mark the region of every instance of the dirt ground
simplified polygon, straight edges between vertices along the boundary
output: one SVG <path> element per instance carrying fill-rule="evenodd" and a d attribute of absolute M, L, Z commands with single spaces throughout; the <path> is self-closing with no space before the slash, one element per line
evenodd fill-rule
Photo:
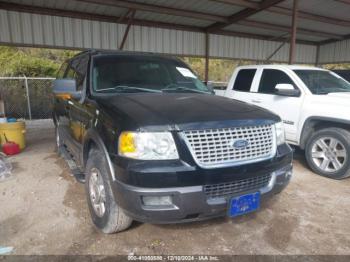
<path fill-rule="evenodd" d="M 350 180 L 335 181 L 318 176 L 308 170 L 301 155 L 297 154 L 294 163 L 294 175 L 290 184 L 285 191 L 264 204 L 259 212 L 233 219 L 223 218 L 187 224 L 169 225 L 156 225 L 136 223 L 128 231 L 112 235 L 105 235 L 97 231 L 91 223 L 85 198 L 84 186 L 71 177 L 65 163 L 54 151 L 54 128 L 37 128 L 28 129 L 28 147 L 22 154 L 9 158 L 14 167 L 12 179 L 0 182 L 0 246 L 14 246 L 13 254 L 39 255 L 84 254 L 110 255 L 123 254 L 306 254 L 350 254 Z"/>

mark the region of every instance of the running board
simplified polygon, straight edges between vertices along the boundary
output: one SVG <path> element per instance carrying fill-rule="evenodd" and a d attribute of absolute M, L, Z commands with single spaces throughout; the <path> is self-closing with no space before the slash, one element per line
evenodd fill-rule
<path fill-rule="evenodd" d="M 68 165 L 71 172 L 76 179 L 79 183 L 85 183 L 85 175 L 80 171 L 75 162 L 67 150 L 65 146 L 60 146 L 59 149 L 59 154 L 61 155 Z"/>

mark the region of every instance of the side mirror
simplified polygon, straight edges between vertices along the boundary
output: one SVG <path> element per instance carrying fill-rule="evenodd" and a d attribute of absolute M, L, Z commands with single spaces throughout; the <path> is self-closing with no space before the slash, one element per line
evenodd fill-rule
<path fill-rule="evenodd" d="M 207 83 L 206 81 L 206 85 L 209 90 L 212 94 L 215 94 L 214 86 L 213 83 L 208 81 Z"/>
<path fill-rule="evenodd" d="M 284 96 L 295 97 L 299 97 L 301 93 L 300 94 L 300 90 L 294 88 L 294 86 L 290 84 L 277 84 L 275 87 L 275 94 L 277 95 Z"/>
<path fill-rule="evenodd" d="M 78 100 L 81 98 L 82 94 L 82 92 L 81 91 L 77 91 L 76 82 L 74 79 L 55 79 L 53 83 L 53 92 L 55 96 L 62 97 L 66 99 L 68 99 L 73 98 Z"/>

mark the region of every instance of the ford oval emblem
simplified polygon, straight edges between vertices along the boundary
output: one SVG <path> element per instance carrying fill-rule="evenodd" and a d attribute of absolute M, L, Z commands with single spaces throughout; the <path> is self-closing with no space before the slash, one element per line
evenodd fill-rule
<path fill-rule="evenodd" d="M 243 139 L 241 139 L 233 141 L 233 144 L 232 144 L 234 148 L 238 149 L 242 149 L 247 147 L 249 144 L 249 142 L 248 141 Z"/>

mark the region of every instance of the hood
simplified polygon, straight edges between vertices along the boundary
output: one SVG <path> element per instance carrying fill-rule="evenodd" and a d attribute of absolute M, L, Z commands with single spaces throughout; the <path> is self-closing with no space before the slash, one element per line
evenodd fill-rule
<path fill-rule="evenodd" d="M 327 94 L 327 97 L 338 98 L 344 100 L 344 99 L 348 101 L 349 104 L 350 94 L 350 92 L 337 92 L 335 93 L 331 93 Z"/>
<path fill-rule="evenodd" d="M 350 96 L 350 92 L 338 92 L 334 93 L 330 93 L 323 95 L 313 95 L 310 97 L 310 101 L 314 104 L 318 106 L 322 105 L 336 107 L 342 107 L 349 108 Z"/>
<path fill-rule="evenodd" d="M 139 94 L 122 94 L 103 97 L 96 99 L 99 104 L 112 112 L 110 114 L 123 114 L 134 123 L 138 129 L 152 130 L 157 130 L 164 129 L 164 125 L 169 130 L 183 130 L 227 127 L 232 126 L 249 125 L 278 122 L 280 118 L 268 111 L 252 105 L 235 100 L 219 96 L 203 94 L 183 93 L 179 94 L 159 93 L 151 93 L 149 94 L 141 93 Z"/>

